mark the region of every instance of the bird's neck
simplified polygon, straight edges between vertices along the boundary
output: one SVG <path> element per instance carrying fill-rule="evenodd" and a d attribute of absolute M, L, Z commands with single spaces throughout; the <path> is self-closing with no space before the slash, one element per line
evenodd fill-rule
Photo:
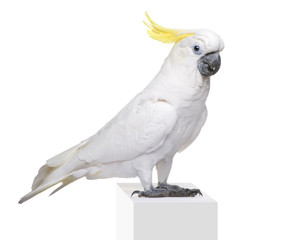
<path fill-rule="evenodd" d="M 146 89 L 148 92 L 152 92 L 159 95 L 160 98 L 167 98 L 164 100 L 177 102 L 177 104 L 185 104 L 185 102 L 190 101 L 205 102 L 209 92 L 210 86 L 210 78 L 201 76 L 196 66 L 197 65 L 193 63 L 187 64 L 183 64 L 179 61 L 177 61 L 169 56 L 165 61 L 160 70 L 153 80 Z"/>

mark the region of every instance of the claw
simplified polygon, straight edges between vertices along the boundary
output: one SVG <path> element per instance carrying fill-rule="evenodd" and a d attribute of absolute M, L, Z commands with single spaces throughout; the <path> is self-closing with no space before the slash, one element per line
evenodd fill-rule
<path fill-rule="evenodd" d="M 134 194 L 138 194 L 138 197 L 141 197 L 143 194 L 143 192 L 138 190 L 136 190 L 131 194 L 131 198 Z"/>
<path fill-rule="evenodd" d="M 198 194 L 202 196 L 203 198 L 203 196 L 202 192 L 198 189 L 196 189 L 197 191 L 196 190 L 197 194 Z"/>
<path fill-rule="evenodd" d="M 190 191 L 190 195 L 194 197 L 195 196 L 199 194 L 199 195 L 203 196 L 202 192 L 198 189 L 191 189 Z"/>

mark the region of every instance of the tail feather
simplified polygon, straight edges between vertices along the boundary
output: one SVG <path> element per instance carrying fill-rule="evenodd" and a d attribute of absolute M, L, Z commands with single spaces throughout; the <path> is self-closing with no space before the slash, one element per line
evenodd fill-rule
<path fill-rule="evenodd" d="M 32 186 L 32 190 L 38 189 L 44 182 L 45 178 L 65 163 L 75 154 L 77 149 L 82 145 L 86 143 L 85 141 L 84 141 L 79 144 L 63 152 L 48 160 L 47 160 L 46 164 L 41 167 L 37 175 L 34 179 Z"/>
<path fill-rule="evenodd" d="M 46 176 L 50 175 L 56 168 L 50 167 L 45 164 L 46 165 L 44 165 L 40 168 L 38 173 L 37 175 L 34 179 L 32 186 L 32 191 L 37 189 L 37 188 L 41 186 Z"/>
<path fill-rule="evenodd" d="M 89 173 L 89 169 L 81 169 L 71 173 L 66 176 L 59 179 L 51 183 L 49 183 L 39 187 L 27 194 L 23 197 L 20 199 L 19 204 L 20 204 L 30 199 L 40 193 L 58 184 L 59 183 L 63 183 L 51 193 L 50 196 L 52 195 L 66 186 L 75 181 L 85 176 Z"/>
<path fill-rule="evenodd" d="M 40 193 L 43 192 L 53 186 L 61 182 L 62 181 L 60 181 L 41 187 L 40 187 L 34 190 L 22 197 L 18 203 L 21 204 L 35 196 Z"/>
<path fill-rule="evenodd" d="M 91 137 L 86 140 L 75 146 L 55 156 L 47 161 L 45 165 L 40 168 L 38 173 L 33 182 L 32 187 L 32 191 L 20 199 L 19 204 L 20 204 L 30 199 L 40 193 L 59 183 L 63 183 L 59 187 L 54 190 L 50 195 L 55 193 L 64 187 L 75 181 L 80 178 L 87 175 L 90 169 L 84 167 L 85 162 L 79 160 L 76 154 L 78 150 L 86 146 L 92 137 Z"/>
<path fill-rule="evenodd" d="M 79 179 L 77 178 L 72 175 L 69 176 L 60 182 L 62 182 L 62 184 L 52 192 L 51 193 L 49 196 L 50 196 L 57 192 L 66 186 Z"/>

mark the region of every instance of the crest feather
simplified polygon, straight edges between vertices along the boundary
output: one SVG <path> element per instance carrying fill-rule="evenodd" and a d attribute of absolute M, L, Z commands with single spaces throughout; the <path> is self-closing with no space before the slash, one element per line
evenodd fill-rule
<path fill-rule="evenodd" d="M 148 28 L 149 28 L 147 31 L 150 37 L 156 40 L 160 41 L 164 43 L 171 43 L 175 42 L 176 43 L 185 38 L 189 36 L 191 36 L 195 34 L 193 33 L 185 32 L 181 32 L 184 30 L 178 29 L 174 29 L 166 28 L 157 24 L 158 23 L 154 22 L 148 14 L 146 11 L 145 14 L 149 22 L 150 23 L 143 21 Z"/>

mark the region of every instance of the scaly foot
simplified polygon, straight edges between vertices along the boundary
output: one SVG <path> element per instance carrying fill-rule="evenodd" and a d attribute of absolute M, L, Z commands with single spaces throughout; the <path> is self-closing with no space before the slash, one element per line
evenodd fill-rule
<path fill-rule="evenodd" d="M 166 183 L 159 183 L 157 188 L 145 191 L 141 191 L 137 190 L 133 192 L 131 196 L 135 195 L 133 194 L 138 194 L 139 197 L 158 198 L 163 197 L 193 197 L 199 194 L 199 195 L 203 196 L 200 190 L 198 189 L 194 189 L 182 188 L 176 185 L 170 185 Z"/>

